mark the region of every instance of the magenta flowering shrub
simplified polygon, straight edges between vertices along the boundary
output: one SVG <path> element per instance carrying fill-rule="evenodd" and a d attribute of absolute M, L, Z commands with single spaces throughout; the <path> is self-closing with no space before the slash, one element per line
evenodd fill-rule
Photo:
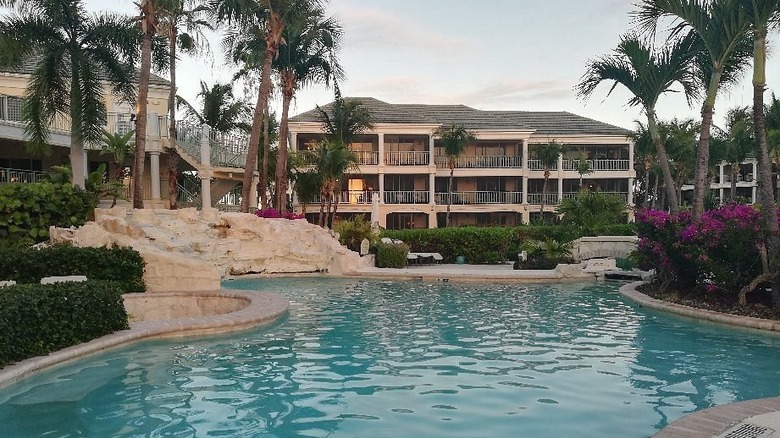
<path fill-rule="evenodd" d="M 661 281 L 674 282 L 681 291 L 687 291 L 728 294 L 735 298 L 740 289 L 761 273 L 761 264 L 758 247 L 763 244 L 763 235 L 761 227 L 761 214 L 752 205 L 730 204 L 718 209 L 705 212 L 697 223 L 692 220 L 688 211 L 673 217 L 664 211 L 650 210 L 637 211 L 637 231 L 640 239 L 637 250 L 644 268 L 655 268 Z"/>
<path fill-rule="evenodd" d="M 281 212 L 273 208 L 262 210 L 257 210 L 255 213 L 256 216 L 263 218 L 279 218 L 291 220 L 301 219 L 305 219 L 305 215 L 301 214 L 295 214 L 291 212 L 287 211 Z"/>

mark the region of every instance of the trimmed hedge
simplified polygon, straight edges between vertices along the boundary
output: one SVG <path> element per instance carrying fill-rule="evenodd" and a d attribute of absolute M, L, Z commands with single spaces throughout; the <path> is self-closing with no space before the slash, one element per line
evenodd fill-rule
<path fill-rule="evenodd" d="M 530 240 L 555 240 L 561 242 L 568 242 L 583 236 L 581 230 L 575 227 L 562 225 L 523 225 L 515 227 L 461 227 L 426 229 L 384 230 L 382 236 L 400 240 L 408 245 L 413 252 L 436 252 L 442 255 L 445 263 L 454 263 L 457 256 L 462 255 L 472 264 L 494 264 L 517 259 L 517 255 L 521 250 L 523 243 Z M 602 235 L 636 235 L 635 223 L 606 226 Z"/>
<path fill-rule="evenodd" d="M 6 248 L 0 251 L 0 280 L 13 280 L 19 283 L 39 283 L 42 277 L 53 276 L 84 275 L 90 280 L 104 280 L 116 282 L 123 292 L 145 292 L 145 285 L 143 280 L 144 262 L 139 253 L 132 248 L 115 246 L 111 248 L 99 247 L 87 247 L 81 248 L 66 244 L 58 244 L 38 250 L 30 248 Z"/>
<path fill-rule="evenodd" d="M 121 287 L 115 283 L 93 280 L 85 282 L 60 283 L 48 285 L 19 285 L 0 288 L 0 367 L 31 357 L 43 355 L 73 345 L 91 340 L 129 327 L 127 315 L 123 304 Z"/>
<path fill-rule="evenodd" d="M 409 246 L 404 243 L 399 244 L 381 243 L 381 242 L 376 245 L 376 266 L 380 268 L 404 268 L 407 262 L 407 258 L 409 251 Z"/>
<path fill-rule="evenodd" d="M 66 227 L 83 225 L 94 208 L 94 202 L 92 194 L 70 184 L 60 184 L 48 182 L 38 183 L 15 183 L 0 185 L 0 239 L 28 244 L 47 240 L 49 236 L 49 226 Z"/>

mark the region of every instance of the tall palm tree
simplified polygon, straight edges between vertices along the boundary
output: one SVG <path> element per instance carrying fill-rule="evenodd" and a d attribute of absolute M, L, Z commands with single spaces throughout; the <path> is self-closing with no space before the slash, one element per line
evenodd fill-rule
<path fill-rule="evenodd" d="M 271 78 L 272 62 L 278 55 L 284 29 L 290 19 L 310 6 L 320 4 L 319 0 L 212 0 L 212 9 L 217 19 L 239 27 L 239 33 L 261 35 L 265 46 L 262 51 L 260 88 L 252 122 L 252 128 L 249 141 L 246 166 L 243 181 L 241 212 L 248 212 L 250 196 L 252 196 L 252 183 L 258 156 L 257 151 L 261 137 L 263 141 L 263 157 L 260 175 L 263 203 L 265 204 L 268 176 L 268 168 L 270 152 L 270 135 L 260 135 L 264 125 L 267 128 L 269 115 L 268 104 L 271 91 Z"/>
<path fill-rule="evenodd" d="M 635 16 L 641 28 L 654 33 L 660 19 L 671 18 L 677 21 L 672 31 L 673 36 L 684 34 L 695 35 L 700 55 L 699 67 L 706 91 L 706 95 L 701 109 L 702 121 L 698 142 L 694 186 L 693 216 L 698 220 L 704 209 L 704 195 L 709 189 L 707 185 L 708 178 L 710 134 L 715 103 L 718 91 L 726 84 L 733 82 L 744 69 L 752 46 L 748 32 L 749 23 L 737 0 L 642 0 L 638 3 L 639 9 Z"/>
<path fill-rule="evenodd" d="M 371 112 L 357 99 L 343 99 L 340 90 L 336 84 L 335 89 L 335 99 L 329 108 L 316 107 L 317 117 L 323 126 L 325 141 L 320 144 L 315 154 L 317 162 L 317 171 L 321 173 L 322 193 L 326 196 L 322 199 L 321 212 L 326 202 L 328 207 L 323 223 L 322 214 L 320 221 L 320 226 L 329 226 L 335 216 L 338 207 L 340 188 L 340 183 L 347 171 L 355 170 L 356 158 L 349 147 L 364 132 L 373 128 Z M 333 215 L 328 219 L 332 202 L 334 206 Z"/>
<path fill-rule="evenodd" d="M 644 200 L 642 204 L 644 208 L 651 208 L 651 199 L 656 200 L 658 194 L 651 189 L 651 176 L 655 176 L 657 181 L 657 176 L 654 171 L 654 167 L 658 161 L 655 154 L 655 146 L 652 138 L 646 126 L 639 120 L 635 121 L 636 127 L 632 137 L 635 149 L 635 162 L 642 166 L 637 166 L 637 176 L 641 175 L 641 188 Z"/>
<path fill-rule="evenodd" d="M 544 171 L 543 175 L 544 179 L 542 190 L 542 198 L 540 208 L 540 216 L 544 222 L 544 209 L 546 201 L 546 192 L 549 179 L 551 175 L 550 170 L 557 167 L 558 161 L 564 150 L 563 146 L 555 140 L 552 140 L 547 143 L 538 145 L 534 149 L 536 158 L 540 161 Z"/>
<path fill-rule="evenodd" d="M 226 133 L 237 130 L 248 131 L 249 127 L 248 121 L 251 111 L 245 102 L 235 99 L 233 92 L 232 84 L 223 84 L 216 82 L 209 87 L 205 82 L 201 81 L 197 96 L 201 102 L 201 106 L 199 110 L 182 98 L 177 97 L 177 108 L 185 106 L 185 117 L 196 120 L 198 124 L 206 125 L 215 132 Z"/>
<path fill-rule="evenodd" d="M 672 118 L 672 120 L 659 122 L 659 131 L 666 149 L 669 162 L 672 172 L 674 185 L 674 189 L 677 194 L 677 199 L 682 202 L 681 195 L 681 191 L 683 184 L 692 179 L 696 161 L 696 136 L 700 129 L 700 124 L 691 118 L 683 119 Z"/>
<path fill-rule="evenodd" d="M 35 67 L 26 90 L 22 113 L 30 152 L 48 153 L 47 141 L 50 133 L 50 124 L 56 116 L 69 116 L 71 125 L 70 158 L 75 185 L 85 188 L 85 175 L 84 143 L 100 143 L 106 116 L 104 83 L 108 84 L 117 94 L 130 102 L 134 94 L 132 62 L 137 49 L 137 31 L 129 19 L 110 14 L 96 15 L 88 14 L 82 0 L 0 0 L 0 6 L 12 7 L 12 13 L 0 19 L 0 34 L 3 40 L 0 62 L 9 66 L 20 65 L 23 61 L 33 60 Z"/>
<path fill-rule="evenodd" d="M 336 52 L 342 33 L 340 25 L 332 18 L 325 18 L 323 9 L 316 7 L 305 14 L 301 14 L 288 24 L 283 33 L 283 43 L 280 47 L 279 55 L 274 61 L 274 68 L 279 72 L 279 86 L 283 99 L 282 115 L 280 127 L 280 141 L 277 154 L 276 177 L 276 206 L 279 211 L 286 209 L 286 192 L 288 184 L 287 171 L 288 150 L 287 141 L 289 106 L 296 92 L 300 87 L 313 83 L 324 82 L 327 86 L 331 80 L 337 81 L 344 78 L 343 71 L 336 57 Z"/>
<path fill-rule="evenodd" d="M 613 55 L 605 56 L 589 61 L 586 72 L 577 86 L 578 96 L 589 97 L 603 81 L 614 81 L 608 95 L 620 84 L 629 90 L 633 96 L 628 103 L 632 106 L 640 105 L 647 118 L 647 126 L 656 149 L 656 154 L 663 173 L 664 182 L 671 213 L 678 213 L 679 202 L 665 147 L 659 131 L 655 107 L 660 96 L 669 91 L 676 84 L 680 84 L 689 102 L 695 96 L 697 80 L 692 68 L 694 53 L 691 46 L 693 41 L 691 37 L 682 38 L 657 51 L 647 46 L 636 33 L 623 36 Z"/>
<path fill-rule="evenodd" d="M 124 176 L 124 160 L 133 153 L 134 144 L 131 140 L 134 134 L 133 129 L 124 134 L 113 133 L 103 130 L 103 142 L 101 149 L 100 155 L 111 155 L 114 167 L 114 175 L 113 182 L 116 182 L 115 186 L 124 188 L 124 184 L 122 180 Z M 112 201 L 111 207 L 115 207 L 117 200 L 116 193 Z"/>
<path fill-rule="evenodd" d="M 450 220 L 453 191 L 454 169 L 456 165 L 456 160 L 469 146 L 477 141 L 475 134 L 467 129 L 462 125 L 451 125 L 439 127 L 434 133 L 434 136 L 439 139 L 448 160 L 448 164 L 450 171 L 448 183 L 448 199 L 445 223 L 445 227 L 450 227 Z"/>
<path fill-rule="evenodd" d="M 747 107 L 737 107 L 729 110 L 726 117 L 726 126 L 720 141 L 723 152 L 723 160 L 731 166 L 731 178 L 730 197 L 731 201 L 735 201 L 736 197 L 736 186 L 737 180 L 740 170 L 741 163 L 745 161 L 748 156 L 755 154 L 755 141 L 753 135 L 754 133 L 752 123 L 752 111 Z"/>
<path fill-rule="evenodd" d="M 762 211 L 765 227 L 769 234 L 768 249 L 770 260 L 777 260 L 780 255 L 780 226 L 778 222 L 777 206 L 772 187 L 772 166 L 769 156 L 769 149 L 767 141 L 767 129 L 764 109 L 764 93 L 766 86 L 767 33 L 770 25 L 777 24 L 780 13 L 780 0 L 738 0 L 750 24 L 753 40 L 753 76 L 752 80 L 754 89 L 753 111 L 755 136 L 757 147 L 759 189 L 760 201 L 764 207 Z M 780 307 L 780 282 L 775 278 L 772 288 L 773 307 Z M 773 268 L 777 266 L 774 262 Z"/>
<path fill-rule="evenodd" d="M 151 64 L 153 39 L 156 37 L 159 20 L 159 12 L 155 3 L 158 0 L 142 0 L 138 5 L 140 13 L 138 23 L 141 30 L 141 55 L 138 92 L 136 107 L 136 142 L 132 181 L 132 188 L 133 208 L 140 209 L 144 208 L 144 193 L 143 188 L 146 138 L 147 130 L 147 103 Z"/>
<path fill-rule="evenodd" d="M 205 29 L 213 30 L 211 23 L 203 18 L 208 9 L 200 0 L 164 0 L 160 6 L 162 19 L 159 27 L 162 34 L 167 37 L 170 74 L 170 86 L 168 106 L 169 114 L 169 136 L 168 143 L 165 147 L 167 156 L 168 172 L 168 190 L 170 209 L 176 209 L 178 165 L 179 157 L 176 147 L 176 109 L 177 77 L 176 73 L 177 50 L 181 49 L 184 53 L 196 53 L 199 49 L 208 47 L 207 42 L 203 33 Z"/>

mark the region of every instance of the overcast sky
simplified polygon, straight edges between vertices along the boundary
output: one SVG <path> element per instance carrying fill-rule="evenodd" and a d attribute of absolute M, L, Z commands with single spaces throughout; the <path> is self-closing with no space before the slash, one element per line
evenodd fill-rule
<path fill-rule="evenodd" d="M 610 53 L 618 43 L 620 35 L 632 27 L 630 13 L 633 1 L 623 0 L 332 0 L 328 9 L 342 24 L 345 35 L 340 57 L 348 78 L 340 85 L 344 96 L 371 96 L 391 103 L 464 104 L 475 108 L 491 110 L 567 111 L 623 127 L 634 128 L 634 120 L 645 118 L 638 108 L 627 107 L 628 94 L 620 88 L 606 98 L 610 86 L 603 84 L 588 101 L 578 99 L 573 89 L 584 72 L 587 59 Z M 199 80 L 229 82 L 233 69 L 224 63 L 219 47 L 219 36 L 214 36 L 210 58 L 198 60 L 184 59 L 179 70 L 179 94 L 194 102 Z M 716 104 L 716 122 L 720 121 L 728 108 L 752 103 L 750 76 L 746 75 L 742 82 L 721 96 Z M 661 97 L 657 111 L 660 119 L 698 117 L 700 102 L 689 108 L 680 93 Z M 290 111 L 293 115 L 332 101 L 333 92 L 320 85 L 299 91 Z M 132 0 L 84 0 L 90 10 L 133 13 L 135 9 Z M 770 55 L 768 66 L 768 88 L 780 90 L 780 61 Z"/>

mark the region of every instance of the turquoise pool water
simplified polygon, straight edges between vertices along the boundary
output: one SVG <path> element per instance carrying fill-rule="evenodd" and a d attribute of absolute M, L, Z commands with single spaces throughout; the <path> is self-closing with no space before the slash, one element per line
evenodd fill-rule
<path fill-rule="evenodd" d="M 5 437 L 491 437 L 646 437 L 686 413 L 734 401 L 780 395 L 780 337 L 695 322 L 634 307 L 616 293 L 618 284 L 497 285 L 409 282 L 402 283 L 313 278 L 241 280 L 225 283 L 229 288 L 282 291 L 292 302 L 288 318 L 269 328 L 220 337 L 146 342 L 94 356 L 33 377 L 0 391 L 0 436 Z"/>

